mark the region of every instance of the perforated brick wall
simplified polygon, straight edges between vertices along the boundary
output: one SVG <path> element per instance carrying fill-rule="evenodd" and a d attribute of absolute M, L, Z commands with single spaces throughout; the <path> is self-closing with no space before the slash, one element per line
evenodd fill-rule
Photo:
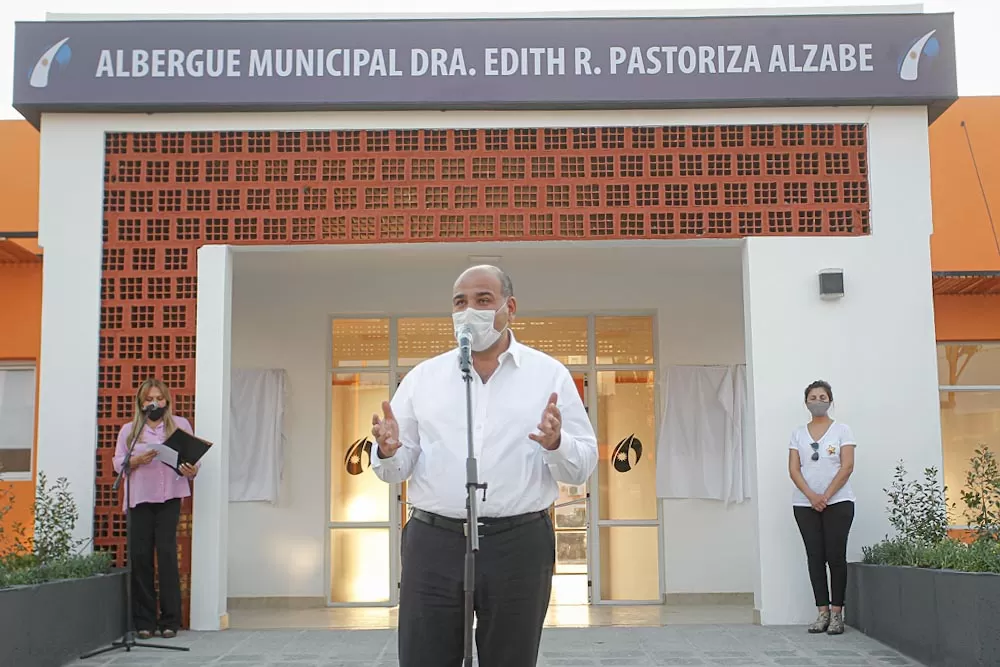
<path fill-rule="evenodd" d="M 120 425 L 131 418 L 132 392 L 148 376 L 161 376 L 174 390 L 176 412 L 193 419 L 197 249 L 204 244 L 294 244 L 444 242 L 502 240 L 736 238 L 753 235 L 862 235 L 870 232 L 866 129 L 864 125 L 758 125 L 742 126 L 348 131 L 119 133 L 106 135 L 103 257 L 95 527 L 95 543 L 124 563 L 124 529 L 120 497 L 113 493 L 111 459 Z M 179 545 L 185 613 L 188 620 L 191 518 L 189 501 L 184 504 Z"/>

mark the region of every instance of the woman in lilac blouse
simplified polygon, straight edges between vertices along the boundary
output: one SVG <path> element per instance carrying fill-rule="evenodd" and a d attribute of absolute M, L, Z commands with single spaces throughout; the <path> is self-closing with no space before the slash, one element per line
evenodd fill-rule
<path fill-rule="evenodd" d="M 144 411 L 148 411 L 148 418 L 133 449 L 130 461 L 130 479 L 126 481 L 126 498 L 131 509 L 131 547 L 134 626 L 140 639 L 148 639 L 158 630 L 166 639 L 176 636 L 181 624 L 181 596 L 179 570 L 177 558 L 177 532 L 182 498 L 191 496 L 191 480 L 197 475 L 197 466 L 180 465 L 181 476 L 163 462 L 154 460 L 157 452 L 150 445 L 162 444 L 177 428 L 193 434 L 191 425 L 185 418 L 172 414 L 169 388 L 160 379 L 147 379 L 140 387 L 134 399 L 134 418 L 120 429 L 113 461 L 114 470 L 120 473 L 134 433 L 139 426 Z M 154 552 L 158 564 L 160 613 L 157 619 L 156 590 L 154 586 Z"/>

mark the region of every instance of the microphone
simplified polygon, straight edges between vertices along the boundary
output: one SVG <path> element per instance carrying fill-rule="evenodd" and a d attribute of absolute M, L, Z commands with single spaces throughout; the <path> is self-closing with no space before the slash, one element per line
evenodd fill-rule
<path fill-rule="evenodd" d="M 463 371 L 467 371 L 471 365 L 472 341 L 473 337 L 471 327 L 467 324 L 462 324 L 457 333 L 457 337 L 459 345 L 460 355 L 460 366 Z"/>
<path fill-rule="evenodd" d="M 150 415 L 157 407 L 156 403 L 151 403 L 143 408 L 142 411 L 148 419 Z"/>

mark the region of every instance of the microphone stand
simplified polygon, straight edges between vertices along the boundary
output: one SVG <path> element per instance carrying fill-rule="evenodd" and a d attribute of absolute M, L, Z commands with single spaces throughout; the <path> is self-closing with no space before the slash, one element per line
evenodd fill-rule
<path fill-rule="evenodd" d="M 466 386 L 467 437 L 468 455 L 466 466 L 467 472 L 467 517 L 465 526 L 466 550 L 464 565 L 464 593 L 465 597 L 464 624 L 464 652 L 463 667 L 472 667 L 473 659 L 474 593 L 475 587 L 475 554 L 479 549 L 479 530 L 476 491 L 482 488 L 485 502 L 487 483 L 479 483 L 477 462 L 475 456 L 473 437 L 473 421 L 471 388 L 473 379 L 471 356 L 471 342 L 460 341 L 460 366 Z"/>
<path fill-rule="evenodd" d="M 131 652 L 132 648 L 139 647 L 178 651 L 189 651 L 189 647 L 155 644 L 136 641 L 136 633 L 134 629 L 133 610 L 132 576 L 131 513 L 131 484 L 125 481 L 126 497 L 125 507 L 126 523 L 126 550 L 127 554 L 125 572 L 126 579 L 125 634 L 122 639 L 113 642 L 108 646 L 91 652 L 81 656 L 81 660 L 122 648 L 127 652 Z M 117 491 L 123 481 L 131 477 L 132 468 L 131 459 L 135 446 L 148 420 L 148 412 L 143 409 L 138 427 L 130 435 L 130 442 L 120 471 L 112 487 L 112 491 Z"/>

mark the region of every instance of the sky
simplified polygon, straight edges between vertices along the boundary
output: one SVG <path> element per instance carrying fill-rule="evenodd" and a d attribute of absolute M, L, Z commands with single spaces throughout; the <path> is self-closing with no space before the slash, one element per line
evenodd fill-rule
<path fill-rule="evenodd" d="M 42 21 L 49 14 L 133 14 L 139 11 L 148 14 L 293 14 L 334 14 L 357 13 L 362 6 L 365 14 L 434 13 L 504 13 L 616 11 L 658 11 L 737 8 L 854 7 L 874 5 L 912 5 L 921 3 L 902 0 L 883 0 L 876 2 L 837 0 L 506 0 L 369 0 L 355 3 L 325 0 L 145 0 L 139 3 L 131 0 L 0 0 L 0 119 L 20 118 L 11 105 L 14 29 L 15 21 Z M 961 96 L 1000 95 L 1000 61 L 995 46 L 997 29 L 1000 25 L 1000 0 L 926 0 L 922 3 L 926 12 L 954 12 L 957 37 L 958 88 Z"/>

